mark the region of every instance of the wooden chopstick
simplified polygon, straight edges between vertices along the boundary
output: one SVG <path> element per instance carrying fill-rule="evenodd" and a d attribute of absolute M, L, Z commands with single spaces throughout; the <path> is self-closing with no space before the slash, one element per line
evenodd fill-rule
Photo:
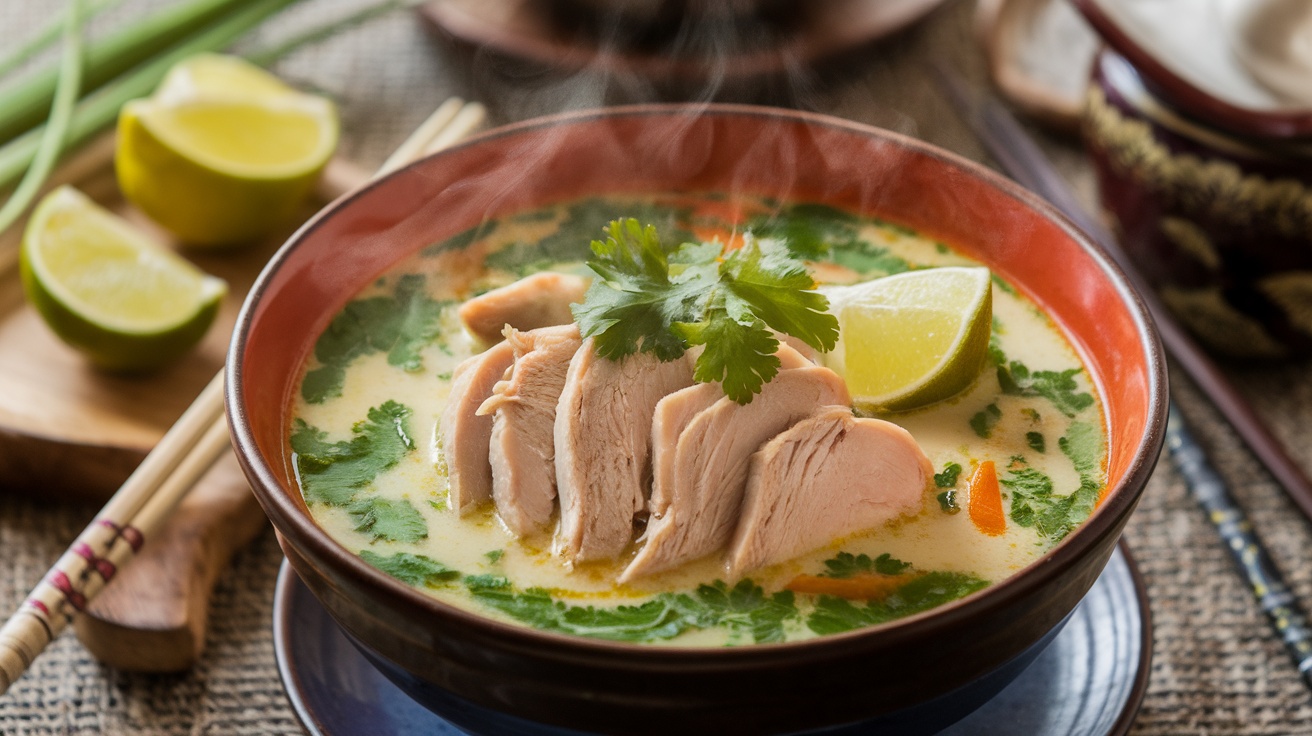
<path fill-rule="evenodd" d="M 1046 161 L 1046 157 L 1005 108 L 998 101 L 974 95 L 950 72 L 939 67 L 936 76 L 964 119 L 977 133 L 1003 168 L 1021 184 L 1045 197 L 1106 250 L 1118 264 L 1139 293 L 1157 325 L 1163 343 L 1168 351 L 1232 426 L 1250 450 L 1262 463 L 1308 520 L 1312 523 L 1312 482 L 1280 441 L 1267 427 L 1249 403 L 1165 307 L 1109 230 L 1088 213 L 1062 178 Z"/>
<path fill-rule="evenodd" d="M 229 447 L 229 433 L 223 414 L 223 372 L 218 373 L 31 592 L 26 600 L 0 629 L 0 695 L 4 694 L 46 647 L 99 592 L 161 526 L 192 486 Z M 451 98 L 415 130 L 379 170 L 375 178 L 414 159 L 459 141 L 481 124 L 485 116 L 484 106 Z"/>
<path fill-rule="evenodd" d="M 945 69 L 937 68 L 938 79 L 968 123 L 1007 172 L 1060 209 L 1112 254 L 1142 295 L 1159 328 L 1167 347 L 1187 370 L 1191 367 L 1215 375 L 1215 381 L 1198 383 L 1217 401 L 1216 391 L 1232 393 L 1248 417 L 1293 469 L 1295 488 L 1285 487 L 1295 501 L 1312 495 L 1297 496 L 1297 480 L 1306 486 L 1307 479 L 1211 362 L 1173 320 L 1140 277 L 1111 234 L 1091 217 L 1043 154 L 1006 109 L 990 97 L 974 102 L 964 84 Z M 1216 472 L 1203 448 L 1193 439 L 1186 421 L 1173 400 L 1169 402 L 1165 444 L 1187 487 L 1217 531 L 1274 630 L 1285 645 L 1305 685 L 1312 690 L 1312 635 L 1306 614 L 1258 536 L 1244 509 L 1234 498 L 1223 478 Z"/>

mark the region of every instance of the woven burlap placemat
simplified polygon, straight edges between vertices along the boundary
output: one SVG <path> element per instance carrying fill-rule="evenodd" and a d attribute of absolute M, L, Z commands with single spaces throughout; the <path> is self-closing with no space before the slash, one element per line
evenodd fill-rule
<path fill-rule="evenodd" d="M 1153 658 L 1149 688 L 1133 732 L 1138 735 L 1312 733 L 1312 701 L 1218 539 L 1164 458 L 1128 527 L 1126 538 L 1147 582 L 1154 619 Z M 108 670 L 93 661 L 70 634 L 59 639 L 0 702 L 0 733 L 20 735 L 73 734 L 271 734 L 300 732 L 277 677 L 270 627 L 273 583 L 281 557 L 271 532 L 237 556 L 217 587 L 207 650 L 195 671 L 175 676 L 128 675 Z M 345 154 L 364 165 L 375 165 L 438 103 L 453 93 L 487 101 L 498 123 L 613 100 L 617 88 L 590 74 L 569 78 L 527 71 L 489 55 L 457 56 L 436 43 L 405 13 L 374 22 L 283 60 L 276 71 L 297 84 L 328 93 L 338 100 L 343 118 Z M 980 160 L 986 159 L 977 141 L 961 126 L 929 80 L 924 61 L 941 58 L 982 84 L 984 66 L 970 30 L 972 2 L 949 2 L 921 25 L 845 61 L 836 79 L 803 77 L 784 85 L 784 102 L 901 130 Z M 1312 602 L 1312 534 L 1302 518 L 1192 387 L 1177 379 L 1174 393 L 1301 599 Z M 91 507 L 55 507 L 33 503 L 0 488 L 0 612 L 11 612 L 96 510 Z M 1232 375 L 1278 432 L 1312 468 L 1312 427 L 1301 418 L 1312 406 L 1312 379 L 1304 366 L 1231 368 Z M 261 45 L 360 4 L 349 0 L 308 0 L 257 32 L 245 45 Z M 49 0 L 6 0 L 0 4 L 0 48 L 25 37 L 57 11 Z M 1092 189 L 1090 170 L 1073 143 L 1044 139 L 1047 147 L 1090 202 Z M 96 33 L 163 1 L 130 0 L 95 24 Z M 642 90 L 626 83 L 623 94 L 640 97 Z"/>

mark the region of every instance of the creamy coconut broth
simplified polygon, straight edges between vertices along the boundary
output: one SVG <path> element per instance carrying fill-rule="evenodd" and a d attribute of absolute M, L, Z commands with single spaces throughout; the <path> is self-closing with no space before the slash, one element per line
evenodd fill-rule
<path fill-rule="evenodd" d="M 1105 484 L 1105 430 L 1100 405 L 1075 353 L 1048 317 L 995 276 L 993 288 L 993 340 L 990 360 L 971 388 L 949 400 L 886 417 L 911 432 L 935 467 L 921 512 L 726 583 L 720 554 L 624 585 L 615 583 L 639 545 L 633 545 L 618 561 L 567 566 L 552 553 L 551 534 L 519 541 L 501 524 L 490 503 L 463 518 L 448 508 L 448 484 L 437 427 L 457 364 L 481 349 L 463 330 L 455 313 L 459 302 L 542 269 L 587 274 L 588 243 L 608 220 L 627 215 L 655 224 L 666 244 L 728 237 L 737 228 L 765 237 L 811 238 L 829 243 L 829 261 L 811 264 L 821 283 L 850 283 L 911 269 L 976 264 L 947 247 L 894 224 L 863 219 L 815 205 L 781 206 L 773 201 L 734 202 L 708 196 L 661 200 L 587 200 L 493 221 L 410 257 L 359 293 L 318 341 L 294 404 L 291 443 L 303 492 L 315 520 L 342 545 L 436 599 L 494 618 L 550 630 L 629 641 L 708 646 L 799 639 L 861 627 L 921 611 L 1003 580 L 1044 553 L 1090 513 Z M 884 574 L 903 587 L 872 602 L 786 591 L 784 586 L 800 574 L 840 576 L 854 572 Z M 996 463 L 1007 520 L 1005 534 L 990 537 L 976 528 L 967 514 L 967 486 L 973 468 L 986 459 Z"/>

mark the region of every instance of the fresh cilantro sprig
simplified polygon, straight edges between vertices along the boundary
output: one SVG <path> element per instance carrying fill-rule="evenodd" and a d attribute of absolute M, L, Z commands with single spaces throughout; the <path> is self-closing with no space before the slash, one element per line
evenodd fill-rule
<path fill-rule="evenodd" d="M 589 266 L 598 275 L 582 304 L 572 307 L 584 337 L 592 337 L 599 356 L 614 360 L 643 351 L 665 361 L 676 359 L 695 344 L 705 346 L 696 363 L 694 378 L 701 382 L 719 381 L 726 395 L 744 405 L 777 373 L 781 363 L 774 354 L 779 344 L 770 329 L 791 335 L 820 351 L 832 350 L 838 338 L 838 322 L 828 311 L 828 300 L 814 289 L 814 282 L 802 262 L 794 258 L 782 244 L 749 239 L 742 248 L 725 253 L 718 244 L 684 244 L 671 253 L 662 245 L 654 227 L 630 218 L 609 223 L 606 241 L 592 241 Z"/>

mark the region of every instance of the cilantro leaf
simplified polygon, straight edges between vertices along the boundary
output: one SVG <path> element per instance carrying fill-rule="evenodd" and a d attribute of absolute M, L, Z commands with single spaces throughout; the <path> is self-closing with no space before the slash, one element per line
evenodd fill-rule
<path fill-rule="evenodd" d="M 815 282 L 803 264 L 792 258 L 783 247 L 768 243 L 748 242 L 745 246 L 729 253 L 720 266 L 721 280 L 735 299 L 742 301 L 746 309 L 729 301 L 725 307 L 735 319 L 741 320 L 747 310 L 775 330 L 798 338 L 816 350 L 827 352 L 835 347 L 838 336 L 838 320 L 828 313 L 828 298 L 814 290 Z"/>
<path fill-rule="evenodd" d="M 798 203 L 777 214 L 759 217 L 749 223 L 748 228 L 756 237 L 780 240 L 794 257 L 809 260 L 820 260 L 830 256 L 831 247 L 853 247 L 857 244 L 860 222 L 855 215 L 826 205 L 810 203 Z"/>
<path fill-rule="evenodd" d="M 867 626 L 883 623 L 924 611 L 965 596 L 990 585 L 987 581 L 970 574 L 955 572 L 930 572 L 908 581 L 883 600 L 867 602 L 864 606 L 839 597 L 824 595 L 819 597 L 814 610 L 808 617 L 806 623 L 813 632 L 823 635 L 844 632 Z"/>
<path fill-rule="evenodd" d="M 974 432 L 981 438 L 986 439 L 990 437 L 993 429 L 1001 417 L 1001 412 L 997 405 L 991 403 L 982 410 L 971 417 L 969 423 Z"/>
<path fill-rule="evenodd" d="M 955 490 L 947 490 L 939 493 L 936 497 L 943 512 L 950 514 L 954 514 L 959 513 L 961 509 L 957 501 L 957 495 Z"/>
<path fill-rule="evenodd" d="M 846 552 L 839 552 L 835 557 L 825 561 L 826 571 L 823 576 L 834 578 L 849 578 L 859 574 L 865 574 L 876 573 L 886 575 L 898 575 L 910 568 L 910 564 L 893 557 L 888 553 L 884 553 L 873 559 L 864 553 L 856 556 Z"/>
<path fill-rule="evenodd" d="M 821 351 L 834 348 L 839 330 L 836 318 L 827 312 L 828 300 L 813 289 L 814 283 L 803 264 L 793 259 L 782 245 L 752 241 L 725 256 L 716 244 L 685 244 L 671 254 L 662 246 L 654 228 L 630 219 L 610 223 L 606 241 L 592 241 L 593 258 L 587 263 L 598 275 L 582 303 L 571 308 L 584 336 L 593 338 L 598 355 L 615 360 L 642 350 L 666 361 L 680 357 L 691 345 L 706 345 L 696 364 L 695 376 L 700 382 L 719 381 L 727 396 L 745 404 L 778 372 L 777 341 L 767 327 L 799 338 Z"/>
<path fill-rule="evenodd" d="M 592 337 L 598 356 L 614 360 L 642 351 L 651 353 L 664 362 L 680 357 L 687 348 L 687 343 L 669 328 L 681 316 L 680 305 L 694 295 L 671 281 L 667 256 L 652 225 L 642 227 L 636 219 L 611 222 L 606 241 L 591 241 L 593 257 L 587 263 L 599 277 L 590 287 L 582 304 L 570 307 L 584 337 Z"/>
<path fill-rule="evenodd" d="M 516 591 L 506 578 L 491 574 L 465 577 L 465 583 L 474 599 L 519 621 L 540 629 L 596 638 L 629 641 L 652 641 L 671 638 L 691 629 L 724 625 L 738 632 L 750 634 L 755 642 L 773 642 L 785 640 L 784 622 L 799 616 L 790 591 L 781 591 L 767 597 L 761 587 L 746 579 L 729 589 L 722 581 L 700 586 L 693 594 L 663 594 L 638 605 L 610 607 L 574 606 L 554 599 L 549 591 L 539 588 Z"/>
<path fill-rule="evenodd" d="M 1086 422 L 1072 422 L 1065 435 L 1059 440 L 1058 444 L 1063 453 L 1072 461 L 1077 472 L 1081 475 L 1095 475 L 1102 471 L 1102 460 L 1105 449 L 1103 438 L 1095 426 Z"/>
<path fill-rule="evenodd" d="M 459 578 L 460 573 L 424 555 L 401 552 L 385 557 L 369 550 L 361 550 L 358 555 L 368 564 L 413 586 L 420 587 L 436 587 L 438 584 Z"/>
<path fill-rule="evenodd" d="M 1082 368 L 1073 368 L 1061 371 L 1032 371 L 1020 361 L 1009 361 L 996 340 L 991 340 L 989 351 L 991 359 L 995 363 L 998 382 L 1004 394 L 1019 396 L 1036 396 L 1046 398 L 1061 412 L 1071 418 L 1093 405 L 1094 400 L 1091 394 L 1079 391 L 1079 386 L 1074 377 L 1082 372 Z"/>
<path fill-rule="evenodd" d="M 999 482 L 1011 491 L 1011 519 L 1020 526 L 1033 527 L 1044 537 L 1054 544 L 1060 541 L 1091 514 L 1096 504 L 1101 485 L 1093 474 L 1080 473 L 1081 483 L 1079 488 L 1068 495 L 1055 495 L 1052 478 L 1031 466 L 1010 470 Z M 1059 445 L 1073 447 L 1085 439 L 1078 437 L 1072 441 L 1069 434 L 1059 441 Z"/>
<path fill-rule="evenodd" d="M 359 490 L 370 482 L 380 473 L 396 464 L 415 447 L 409 433 L 407 420 L 412 410 L 397 402 L 389 401 L 369 410 L 367 420 L 356 423 L 352 429 L 353 437 L 348 441 L 328 442 L 325 433 L 297 418 L 289 443 L 294 453 L 298 479 L 307 501 L 343 505 L 351 501 Z"/>
<path fill-rule="evenodd" d="M 553 599 L 548 591 L 538 588 L 517 592 L 504 577 L 487 575 L 465 577 L 465 584 L 474 599 L 521 622 L 540 629 L 596 638 L 627 641 L 652 641 L 673 638 L 691 626 L 671 596 L 662 596 L 639 605 L 608 608 L 571 606 Z"/>
<path fill-rule="evenodd" d="M 755 643 L 780 642 L 785 640 L 784 622 L 799 616 L 792 591 L 780 591 L 767 598 L 762 588 L 749 579 L 742 579 L 731 589 L 722 581 L 700 585 L 691 598 L 684 596 L 678 597 L 685 615 L 702 626 L 726 625 L 737 631 L 750 633 Z"/>
<path fill-rule="evenodd" d="M 1040 453 L 1046 453 L 1046 441 L 1044 435 L 1040 432 L 1034 431 L 1026 432 L 1026 440 L 1029 447 L 1034 450 Z"/>
<path fill-rule="evenodd" d="M 373 497 L 355 501 L 346 508 L 355 523 L 355 530 L 371 536 L 373 541 L 416 542 L 428 537 L 428 528 L 425 520 L 407 499 L 395 500 L 378 497 Z"/>
<path fill-rule="evenodd" d="M 707 346 L 695 364 L 694 379 L 699 382 L 720 382 L 725 395 L 740 403 L 748 403 L 755 394 L 760 392 L 764 384 L 776 376 L 781 364 L 775 353 L 778 348 L 778 341 L 758 319 L 745 324 L 718 316 L 701 323 L 690 324 L 678 323 L 673 326 L 675 332 L 690 344 Z"/>
<path fill-rule="evenodd" d="M 306 374 L 301 387 L 302 396 L 308 403 L 321 403 L 329 398 L 340 395 L 347 365 L 357 357 L 377 352 L 387 352 L 389 364 L 411 372 L 423 369 L 420 350 L 440 336 L 440 315 L 448 303 L 431 300 L 424 291 L 424 276 L 408 273 L 399 279 L 392 296 L 370 297 L 349 302 L 333 320 L 315 344 L 315 356 L 321 365 Z"/>
<path fill-rule="evenodd" d="M 942 472 L 934 474 L 933 478 L 936 486 L 940 488 L 954 488 L 962 471 L 962 466 L 954 461 L 946 463 Z"/>

